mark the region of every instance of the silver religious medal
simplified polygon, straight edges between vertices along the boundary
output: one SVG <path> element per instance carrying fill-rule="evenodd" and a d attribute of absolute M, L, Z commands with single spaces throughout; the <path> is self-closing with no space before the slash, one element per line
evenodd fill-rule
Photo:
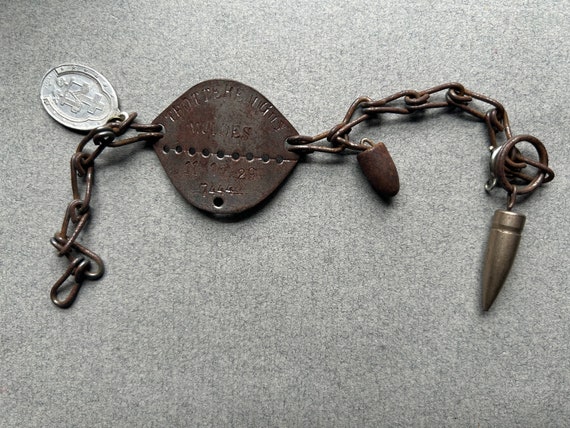
<path fill-rule="evenodd" d="M 51 69 L 43 78 L 41 86 L 41 100 L 44 107 L 53 119 L 67 127 L 81 131 L 91 130 L 107 123 L 110 119 L 119 115 L 118 99 L 114 89 L 105 77 L 92 68 L 80 65 L 64 64 Z"/>

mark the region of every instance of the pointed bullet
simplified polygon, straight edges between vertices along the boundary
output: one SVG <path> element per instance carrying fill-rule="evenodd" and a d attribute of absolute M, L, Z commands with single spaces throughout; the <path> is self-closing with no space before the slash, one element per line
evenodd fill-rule
<path fill-rule="evenodd" d="M 504 210 L 497 210 L 494 214 L 488 242 L 483 274 L 482 289 L 482 304 L 485 311 L 489 310 L 505 281 L 515 258 L 526 218 L 524 215 Z"/>
<path fill-rule="evenodd" d="M 386 147 L 382 142 L 379 142 L 371 148 L 361 152 L 357 156 L 358 162 L 364 174 L 372 186 L 384 198 L 395 196 L 399 190 L 399 176 L 395 165 Z"/>

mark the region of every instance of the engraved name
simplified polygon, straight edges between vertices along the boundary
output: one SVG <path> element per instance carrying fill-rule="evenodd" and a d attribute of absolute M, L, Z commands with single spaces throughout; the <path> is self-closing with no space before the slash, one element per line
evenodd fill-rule
<path fill-rule="evenodd" d="M 215 86 L 207 86 L 188 94 L 177 103 L 171 106 L 169 110 L 165 113 L 167 119 L 174 122 L 183 117 L 183 112 L 190 113 L 195 108 L 216 100 L 224 99 L 234 100 L 238 102 L 243 103 L 256 114 L 261 116 L 270 123 L 273 131 L 278 132 L 286 127 L 286 120 L 279 114 L 274 106 L 266 99 L 260 95 L 255 93 L 246 94 L 246 90 L 240 86 L 228 82 L 224 85 L 219 87 Z M 209 124 L 212 130 L 211 132 L 215 132 L 216 124 Z"/>
<path fill-rule="evenodd" d="M 275 111 L 275 107 L 271 104 L 264 98 L 252 95 L 250 102 L 250 106 L 254 108 L 254 111 L 258 112 L 272 124 L 272 128 L 275 133 L 282 129 L 286 127 L 286 121 L 280 114 Z"/>
<path fill-rule="evenodd" d="M 222 87 L 204 87 L 199 90 L 186 95 L 180 102 L 172 106 L 166 114 L 167 118 L 174 122 L 182 116 L 181 112 L 183 111 L 191 112 L 195 107 L 203 105 L 213 100 L 217 100 L 223 98 L 236 100 L 240 102 L 245 101 L 245 97 L 243 90 L 240 86 L 235 86 L 231 83 L 227 83 Z"/>
<path fill-rule="evenodd" d="M 245 126 L 237 124 L 233 124 L 217 123 L 213 121 L 209 121 L 207 122 L 190 122 L 189 124 L 190 132 L 195 135 L 203 135 L 227 137 L 244 141 L 248 140 L 252 132 L 252 126 Z"/>

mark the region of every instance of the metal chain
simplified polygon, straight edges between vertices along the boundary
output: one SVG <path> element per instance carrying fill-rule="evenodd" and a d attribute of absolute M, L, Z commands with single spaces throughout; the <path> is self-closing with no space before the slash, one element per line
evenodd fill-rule
<path fill-rule="evenodd" d="M 529 135 L 513 136 L 506 110 L 501 103 L 487 96 L 469 90 L 459 83 L 449 82 L 422 91 L 408 90 L 402 91 L 378 100 L 373 100 L 368 97 L 359 97 L 350 106 L 342 122 L 330 129 L 314 136 L 297 135 L 289 138 L 287 142 L 292 146 L 288 149 L 298 153 L 311 153 L 316 152 L 339 153 L 347 149 L 362 151 L 370 148 L 370 139 L 364 138 L 358 143 L 351 141 L 349 135 L 353 128 L 359 124 L 386 113 L 408 115 L 431 109 L 453 108 L 461 110 L 484 122 L 487 127 L 493 155 L 492 168 L 493 180 L 485 187 L 488 191 L 496 184 L 500 184 L 507 192 L 509 196 L 508 208 L 512 208 L 516 196 L 532 192 L 543 183 L 551 181 L 554 177 L 554 172 L 548 166 L 548 155 L 542 143 L 534 137 Z M 523 155 L 514 145 L 524 141 L 531 143 L 537 150 L 539 157 L 538 162 Z M 485 113 L 473 106 L 474 99 L 492 107 Z M 531 176 L 521 171 L 529 164 L 537 169 L 536 176 Z M 499 146 L 497 137 L 501 132 L 507 141 Z M 431 100 L 439 93 L 445 93 L 443 99 Z M 325 139 L 332 144 L 328 145 L 315 144 Z"/>
<path fill-rule="evenodd" d="M 86 247 L 77 242 L 79 235 L 88 222 L 90 214 L 90 204 L 92 196 L 94 182 L 95 160 L 107 147 L 120 147 L 139 142 L 151 142 L 163 137 L 161 125 L 133 123 L 138 113 L 121 113 L 120 117 L 113 119 L 103 127 L 96 128 L 87 134 L 79 144 L 71 159 L 71 177 L 72 201 L 68 204 L 64 217 L 61 228 L 50 241 L 57 251 L 59 257 L 64 256 L 68 259 L 69 263 L 63 274 L 52 286 L 50 296 L 53 303 L 62 308 L 66 308 L 72 305 L 84 280 L 97 280 L 104 274 L 104 264 L 101 257 Z M 66 288 L 69 277 L 73 277 L 73 281 L 65 298 L 61 299 L 58 296 L 62 288 Z M 139 132 L 135 136 L 116 141 L 116 137 L 121 136 L 130 129 Z M 90 152 L 86 147 L 92 140 L 96 148 Z M 84 189 L 81 194 L 80 187 Z"/>
<path fill-rule="evenodd" d="M 299 153 L 325 152 L 330 153 L 340 153 L 347 149 L 358 151 L 368 150 L 374 145 L 367 137 L 358 142 L 352 141 L 349 135 L 353 128 L 384 113 L 407 115 L 427 110 L 448 108 L 459 109 L 486 123 L 491 144 L 491 166 L 493 181 L 487 190 L 496 184 L 501 185 L 508 193 L 507 209 L 512 209 L 517 196 L 532 192 L 542 184 L 552 180 L 555 174 L 548 166 L 548 157 L 545 147 L 537 138 L 529 135 L 513 136 L 507 113 L 502 104 L 491 98 L 466 89 L 462 84 L 451 82 L 421 91 L 408 90 L 399 92 L 377 101 L 367 97 L 357 98 L 352 104 L 341 122 L 329 130 L 313 136 L 298 135 L 288 138 L 289 150 Z M 100 256 L 76 241 L 88 222 L 94 183 L 95 160 L 108 147 L 119 147 L 139 142 L 153 142 L 164 136 L 161 125 L 134 123 L 137 113 L 121 113 L 120 117 L 113 119 L 104 126 L 94 129 L 82 139 L 71 159 L 71 177 L 72 201 L 68 204 L 61 228 L 49 242 L 57 249 L 59 257 L 65 256 L 69 263 L 63 274 L 53 285 L 50 294 L 52 302 L 63 309 L 72 305 L 84 280 L 98 280 L 104 273 L 104 264 Z M 514 146 L 522 142 L 528 142 L 537 150 L 538 162 L 525 156 Z M 484 113 L 473 105 L 474 99 L 492 107 Z M 139 132 L 135 136 L 115 141 L 130 129 Z M 525 174 L 522 170 L 529 165 L 537 169 L 536 176 Z M 68 288 L 67 296 L 61 300 L 58 296 L 63 288 Z M 506 142 L 500 146 L 496 134 L 503 134 Z M 432 100 L 437 94 L 445 92 L 443 99 Z M 96 147 L 92 150 L 85 150 L 91 140 Z M 318 144 L 325 138 L 331 145 Z M 68 287 L 70 277 L 74 278 Z"/>

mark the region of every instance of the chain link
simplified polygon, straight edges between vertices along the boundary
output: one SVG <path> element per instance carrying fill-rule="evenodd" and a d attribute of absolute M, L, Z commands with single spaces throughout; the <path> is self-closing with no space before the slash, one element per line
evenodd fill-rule
<path fill-rule="evenodd" d="M 548 157 L 545 148 L 539 140 L 529 135 L 513 136 L 507 113 L 502 104 L 491 98 L 467 89 L 461 83 L 449 82 L 422 91 L 404 90 L 378 100 L 362 97 L 356 99 L 349 108 L 342 122 L 329 130 L 313 136 L 299 135 L 291 137 L 286 141 L 290 144 L 289 150 L 299 153 L 311 153 L 316 152 L 339 153 L 347 149 L 362 151 L 370 148 L 369 141 L 366 137 L 358 143 L 350 140 L 349 134 L 356 125 L 376 117 L 380 114 L 393 114 L 408 115 L 432 109 L 459 109 L 485 123 L 488 130 L 491 150 L 497 152 L 492 168 L 493 182 L 486 187 L 489 191 L 495 184 L 499 184 L 509 193 L 509 207 L 513 205 L 514 196 L 532 192 L 541 184 L 550 181 L 554 178 L 554 172 L 548 166 Z M 536 149 L 539 155 L 539 161 L 534 160 L 522 155 L 515 145 L 524 141 L 531 143 Z M 537 176 L 531 176 L 522 172 L 529 164 L 537 169 Z M 474 100 L 487 105 L 491 108 L 485 112 L 473 105 Z M 503 134 L 506 142 L 500 146 L 497 138 L 497 134 Z M 331 145 L 316 144 L 320 141 L 326 139 Z M 444 95 L 435 101 L 434 99 L 440 93 Z"/>
<path fill-rule="evenodd" d="M 56 248 L 58 257 L 65 256 L 69 263 L 63 274 L 52 286 L 50 296 L 53 303 L 62 308 L 66 308 L 72 305 L 84 280 L 97 280 L 104 274 L 104 263 L 98 255 L 86 247 L 77 242 L 78 237 L 88 222 L 90 215 L 90 204 L 92 197 L 94 183 L 95 161 L 100 154 L 108 147 L 120 147 L 139 142 L 152 142 L 163 137 L 161 125 L 134 123 L 137 113 L 122 113 L 119 117 L 112 120 L 104 126 L 94 129 L 83 138 L 71 158 L 70 166 L 71 174 L 72 201 L 67 205 L 61 228 L 49 242 Z M 70 277 L 74 278 L 65 299 L 60 299 L 59 294 L 62 288 L 66 288 Z M 130 129 L 137 131 L 137 135 L 119 140 L 115 139 L 125 133 Z M 86 150 L 87 145 L 92 141 L 95 147 L 92 151 Z"/>

